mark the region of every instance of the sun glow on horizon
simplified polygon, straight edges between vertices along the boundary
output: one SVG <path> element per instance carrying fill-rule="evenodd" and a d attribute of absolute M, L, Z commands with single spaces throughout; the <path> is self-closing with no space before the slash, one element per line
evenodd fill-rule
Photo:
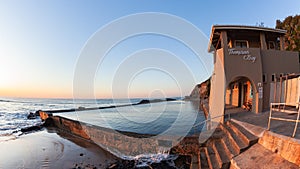
<path fill-rule="evenodd" d="M 113 1 L 100 1 L 86 2 L 82 1 L 70 2 L 46 1 L 42 2 L 14 0 L 1 2 L 0 9 L 0 97 L 45 98 L 73 98 L 73 92 L 74 70 L 81 51 L 86 43 L 97 31 L 120 18 L 138 13 L 149 12 L 170 14 L 188 21 L 206 35 L 207 41 L 213 24 L 232 24 L 251 25 L 263 21 L 267 27 L 275 27 L 277 19 L 281 19 L 299 13 L 300 1 L 288 1 L 284 3 L 278 0 L 271 4 L 266 1 L 243 1 L 223 3 L 217 7 L 212 1 L 175 2 L 169 1 L 160 2 L 155 0 L 147 2 L 136 1 L 128 3 L 130 1 L 121 1 L 117 3 Z M 206 66 L 200 65 L 197 57 L 191 58 L 195 51 L 190 51 L 188 46 L 177 40 L 164 36 L 148 34 L 134 36 L 123 40 L 111 49 L 103 61 L 104 65 L 99 64 L 99 74 L 95 73 L 94 93 L 95 98 L 143 98 L 164 96 L 169 97 L 175 97 L 185 95 L 189 95 L 196 83 L 200 83 L 208 78 L 202 68 Z M 185 63 L 187 68 L 191 70 L 191 74 L 195 75 L 195 82 L 185 78 L 187 73 L 178 74 L 183 80 L 181 87 L 164 76 L 156 74 L 147 74 L 139 76 L 128 85 L 128 91 L 114 88 L 114 90 L 123 90 L 112 96 L 112 82 L 115 71 L 121 64 L 125 57 L 129 56 L 138 51 L 150 48 L 164 49 L 174 54 Z M 115 28 L 116 34 L 106 33 L 111 40 L 113 36 L 126 30 L 121 28 Z M 204 47 L 206 52 L 208 43 L 204 42 L 203 44 L 197 44 L 198 48 Z M 156 60 L 152 56 L 143 60 L 147 63 Z M 171 65 L 170 60 L 162 60 L 161 63 L 166 63 L 166 66 Z M 130 62 L 133 66 L 127 66 L 130 68 L 141 63 L 142 62 Z M 253 9 L 257 10 L 251 15 L 246 12 Z M 141 22 L 132 28 L 145 25 Z M 121 79 L 116 85 L 124 85 Z M 91 98 L 83 93 L 82 98 Z M 183 30 L 179 32 L 183 34 L 189 31 Z M 191 39 L 198 39 L 193 36 L 187 36 Z M 179 71 L 183 69 L 175 66 Z M 99 48 L 105 45 L 99 44 Z M 217 12 L 212 12 L 214 8 Z M 164 22 L 171 25 L 173 23 Z M 122 71 L 126 75 L 127 71 Z M 226 10 L 230 8 L 235 10 Z"/>

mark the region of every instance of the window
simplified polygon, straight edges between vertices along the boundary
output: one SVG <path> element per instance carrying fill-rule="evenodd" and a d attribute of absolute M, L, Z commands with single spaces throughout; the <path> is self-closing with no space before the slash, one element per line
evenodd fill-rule
<path fill-rule="evenodd" d="M 263 80 L 263 83 L 267 83 L 267 74 L 263 74 L 263 78 L 262 76 Z"/>
<path fill-rule="evenodd" d="M 235 40 L 235 47 L 238 48 L 248 48 L 248 41 L 244 40 Z"/>
<path fill-rule="evenodd" d="M 272 81 L 273 83 L 276 79 L 276 74 L 272 74 L 271 82 Z"/>
<path fill-rule="evenodd" d="M 280 77 L 282 77 L 286 75 L 284 73 L 280 73 Z"/>
<path fill-rule="evenodd" d="M 275 49 L 275 43 L 273 41 L 269 41 L 268 44 L 269 49 Z"/>

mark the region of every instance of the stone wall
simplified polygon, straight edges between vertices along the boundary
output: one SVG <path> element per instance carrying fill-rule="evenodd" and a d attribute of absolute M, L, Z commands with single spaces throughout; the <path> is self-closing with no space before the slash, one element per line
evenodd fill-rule
<path fill-rule="evenodd" d="M 53 120 L 55 126 L 65 131 L 76 135 L 81 137 L 85 139 L 91 139 L 89 135 L 88 135 L 84 129 L 84 124 L 77 121 L 69 119 L 64 118 L 59 116 L 50 116 Z"/>
<path fill-rule="evenodd" d="M 266 148 L 280 155 L 285 159 L 299 166 L 300 166 L 300 141 L 296 139 L 289 137 L 277 134 L 272 132 L 266 131 L 265 130 L 263 137 L 259 139 L 259 143 L 265 147 Z"/>
<path fill-rule="evenodd" d="M 73 120 L 58 116 L 50 116 L 49 118 L 53 119 L 54 125 L 60 129 L 67 132 L 74 134 L 82 138 L 87 139 L 92 141 L 106 150 L 120 157 L 127 156 L 136 156 L 142 154 L 152 154 L 163 153 L 167 152 L 174 146 L 182 139 L 180 136 L 154 136 L 150 135 L 140 134 L 129 132 L 120 132 L 112 129 L 96 126 Z"/>

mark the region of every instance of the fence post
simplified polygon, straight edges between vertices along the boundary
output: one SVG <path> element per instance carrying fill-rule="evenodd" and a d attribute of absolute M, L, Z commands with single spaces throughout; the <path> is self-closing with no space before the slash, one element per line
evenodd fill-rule
<path fill-rule="evenodd" d="M 273 104 L 271 102 L 270 107 L 270 112 L 269 117 L 268 126 L 267 130 L 270 130 L 270 126 L 272 115 L 272 110 Z"/>
<path fill-rule="evenodd" d="M 298 113 L 296 122 L 294 130 L 292 137 L 294 138 L 296 133 L 299 121 L 300 109 L 298 109 Z"/>

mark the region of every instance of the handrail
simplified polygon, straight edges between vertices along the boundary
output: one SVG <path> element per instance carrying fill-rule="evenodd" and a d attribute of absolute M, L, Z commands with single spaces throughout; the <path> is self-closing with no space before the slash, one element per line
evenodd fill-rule
<path fill-rule="evenodd" d="M 210 121 L 211 122 L 211 120 L 222 117 L 223 117 L 227 114 L 223 114 L 223 115 L 216 116 L 211 118 L 212 117 L 210 117 L 204 121 L 201 122 L 192 126 L 192 129 L 194 129 L 194 135 L 196 132 L 195 131 L 196 129 L 195 128 Z M 209 125 L 211 126 L 212 124 Z M 208 126 L 207 128 L 209 128 Z"/>
<path fill-rule="evenodd" d="M 203 123 L 207 121 L 209 121 L 213 119 L 218 118 L 225 116 L 225 114 L 217 116 L 216 116 L 212 118 L 211 117 L 207 119 L 206 120 L 199 123 L 193 126 L 194 127 L 196 127 Z"/>
<path fill-rule="evenodd" d="M 278 109 L 277 109 L 279 112 L 282 112 L 282 111 L 280 111 L 280 106 L 283 105 L 285 109 L 285 105 L 289 105 L 286 103 L 271 103 L 270 106 L 270 112 L 269 117 L 268 126 L 267 130 L 270 130 L 271 120 L 277 120 L 289 122 L 295 122 L 295 125 L 294 130 L 292 136 L 294 139 L 297 130 L 298 124 L 299 122 L 300 124 L 299 116 L 300 118 L 300 109 L 298 109 L 297 114 L 297 118 L 296 120 L 285 118 L 272 117 L 272 114 L 273 106 L 278 106 Z M 297 103 L 299 108 L 300 103 Z M 283 108 L 283 112 L 284 112 L 285 111 Z"/>

